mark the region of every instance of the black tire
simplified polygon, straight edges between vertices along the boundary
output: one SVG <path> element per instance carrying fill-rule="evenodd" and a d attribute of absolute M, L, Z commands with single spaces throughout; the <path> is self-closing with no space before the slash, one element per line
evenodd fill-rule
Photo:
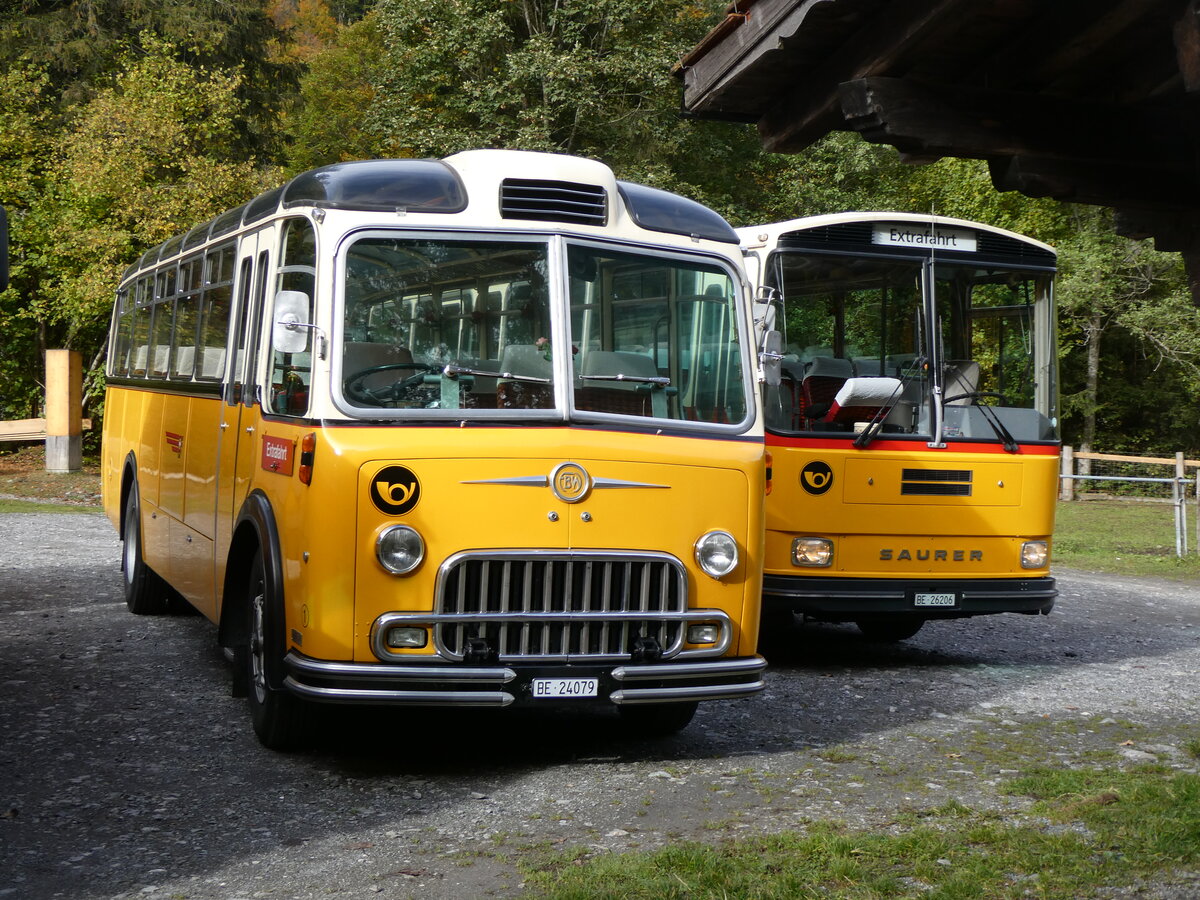
<path fill-rule="evenodd" d="M 307 743 L 309 736 L 309 708 L 304 701 L 283 689 L 272 687 L 268 673 L 280 666 L 284 647 L 281 608 L 276 599 L 268 596 L 262 552 L 258 550 L 252 561 L 246 590 L 247 644 L 238 655 L 243 666 L 247 698 L 254 730 L 261 744 L 269 749 L 284 751 L 299 749 Z"/>
<path fill-rule="evenodd" d="M 692 721 L 698 706 L 697 701 L 653 704 L 624 705 L 617 707 L 625 729 L 632 735 L 647 737 L 665 737 L 683 730 Z"/>
<path fill-rule="evenodd" d="M 168 611 L 170 591 L 166 583 L 144 561 L 138 492 L 136 483 L 129 492 L 126 503 L 123 530 L 122 570 L 123 574 L 125 599 L 129 610 L 136 615 L 161 615 Z"/>
<path fill-rule="evenodd" d="M 913 636 L 922 628 L 925 621 L 919 618 L 904 616 L 863 619 L 856 620 L 855 624 L 863 635 L 869 640 L 879 642 L 892 643 L 904 640 Z"/>

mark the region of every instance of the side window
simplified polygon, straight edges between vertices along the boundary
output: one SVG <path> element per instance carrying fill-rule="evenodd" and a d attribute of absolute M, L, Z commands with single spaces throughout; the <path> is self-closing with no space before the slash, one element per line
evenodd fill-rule
<path fill-rule="evenodd" d="M 147 376 L 147 369 L 151 335 L 150 330 L 153 298 L 150 277 L 142 277 L 136 284 L 131 338 L 129 375 L 143 377 Z"/>
<path fill-rule="evenodd" d="M 173 379 L 190 380 L 194 373 L 196 353 L 196 335 L 198 324 L 200 296 L 199 292 L 202 258 L 198 255 L 181 262 L 178 279 L 178 297 L 176 305 L 175 345 L 172 368 Z"/>
<path fill-rule="evenodd" d="M 153 302 L 152 347 L 148 362 L 148 375 L 160 378 L 166 377 L 169 371 L 172 336 L 174 321 L 174 277 L 168 278 L 166 272 L 160 270 L 153 278 Z"/>
<path fill-rule="evenodd" d="M 109 374 L 115 376 L 126 376 L 129 372 L 132 319 L 133 321 L 132 292 L 130 288 L 124 288 L 118 292 L 116 304 L 117 314 L 114 331 L 110 340 L 109 363 Z"/>
<path fill-rule="evenodd" d="M 219 381 L 224 374 L 230 322 L 235 254 L 234 244 L 229 244 L 208 250 L 204 262 L 204 286 L 201 303 L 200 331 L 198 349 L 197 379 L 207 381 Z"/>
<path fill-rule="evenodd" d="M 312 224 L 305 218 L 288 219 L 283 226 L 275 291 L 294 291 L 304 293 L 308 298 L 308 313 L 301 318 L 311 323 L 316 269 L 316 237 Z M 310 337 L 305 351 L 289 353 L 272 348 L 271 356 L 270 409 L 277 413 L 302 416 L 308 413 L 311 379 L 312 341 Z M 266 320 L 268 324 L 274 320 L 273 315 Z"/>

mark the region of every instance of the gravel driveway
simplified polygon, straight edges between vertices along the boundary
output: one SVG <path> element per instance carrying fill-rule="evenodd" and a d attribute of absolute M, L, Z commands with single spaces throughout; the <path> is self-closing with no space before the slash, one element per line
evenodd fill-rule
<path fill-rule="evenodd" d="M 654 848 L 681 838 L 710 842 L 827 819 L 867 828 L 891 828 L 898 813 L 957 802 L 1022 819 L 1026 801 L 999 792 L 1000 783 L 1032 764 L 1089 765 L 1098 752 L 1133 762 L 1156 760 L 1190 770 L 1197 762 L 1182 747 L 1200 736 L 1200 591 L 1189 585 L 1059 572 L 1061 600 L 1051 617 L 1005 616 L 929 624 L 918 636 L 896 646 L 867 643 L 851 627 L 811 626 L 767 640 L 768 690 L 754 699 L 704 704 L 691 726 L 676 738 L 652 741 L 617 735 L 615 716 L 592 714 L 559 719 L 520 713 L 355 710 L 329 715 L 320 745 L 308 753 L 286 756 L 263 750 L 254 739 L 242 701 L 230 698 L 228 664 L 216 647 L 214 627 L 199 616 L 140 618 L 127 614 L 121 596 L 118 540 L 106 518 L 89 515 L 0 514 L 0 898 L 269 898 L 517 896 L 523 891 L 517 860 L 529 846 L 595 853 Z"/>

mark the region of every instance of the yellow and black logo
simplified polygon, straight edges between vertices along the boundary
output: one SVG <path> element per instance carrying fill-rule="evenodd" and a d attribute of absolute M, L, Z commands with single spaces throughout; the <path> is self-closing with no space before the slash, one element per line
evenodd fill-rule
<path fill-rule="evenodd" d="M 393 465 L 380 470 L 371 481 L 370 496 L 373 503 L 380 511 L 390 515 L 402 515 L 412 510 L 419 501 L 421 492 L 418 477 L 405 466 Z"/>
<path fill-rule="evenodd" d="M 801 485 L 806 492 L 815 495 L 824 494 L 832 485 L 834 479 L 831 467 L 826 463 L 819 461 L 813 461 L 805 465 L 801 471 L 799 480 Z"/>

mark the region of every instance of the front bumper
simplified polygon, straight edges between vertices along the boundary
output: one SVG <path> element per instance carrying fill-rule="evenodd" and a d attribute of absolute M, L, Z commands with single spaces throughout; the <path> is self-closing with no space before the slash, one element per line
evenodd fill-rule
<path fill-rule="evenodd" d="M 1058 594 L 1054 578 L 1046 577 L 1023 579 L 879 579 L 764 575 L 763 606 L 765 611 L 790 611 L 825 621 L 849 621 L 863 616 L 879 614 L 915 614 L 927 619 L 947 619 L 1008 612 L 1031 614 L 1049 614 Z M 917 607 L 915 597 L 922 593 L 954 593 L 957 599 L 953 607 Z"/>
<path fill-rule="evenodd" d="M 580 703 L 645 704 L 740 698 L 762 691 L 766 662 L 761 656 L 642 664 L 599 665 L 595 664 L 463 666 L 443 663 L 407 664 L 336 662 L 316 660 L 291 651 L 286 655 L 284 687 L 300 697 L 327 703 L 454 707 L 505 707 L 515 704 L 550 705 L 556 702 Z M 532 698 L 532 679 L 553 677 L 597 677 L 600 696 L 586 700 L 550 701 Z"/>

